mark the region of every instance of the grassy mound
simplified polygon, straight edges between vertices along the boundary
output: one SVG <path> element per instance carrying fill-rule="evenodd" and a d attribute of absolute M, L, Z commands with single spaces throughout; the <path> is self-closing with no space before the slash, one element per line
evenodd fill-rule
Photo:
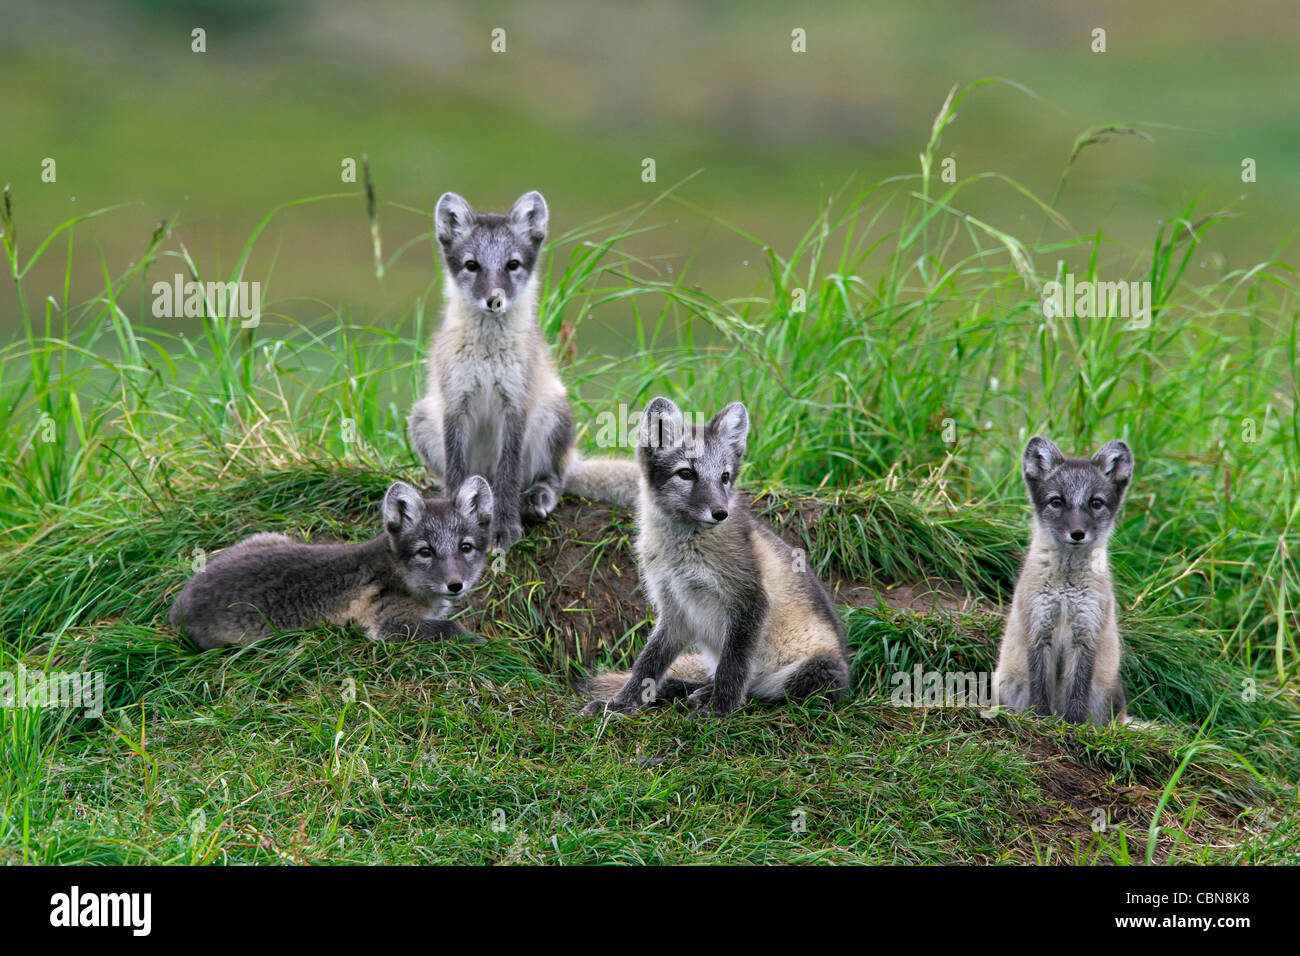
<path fill-rule="evenodd" d="M 898 707 L 891 699 L 891 675 L 915 668 L 945 671 L 990 671 L 1000 633 L 996 588 L 981 592 L 973 609 L 897 610 L 877 597 L 909 563 L 869 562 L 842 529 L 870 525 L 880 541 L 906 538 L 918 506 L 901 492 L 867 488 L 830 502 L 808 497 L 758 502 L 792 542 L 821 557 L 848 623 L 856 686 L 850 703 L 785 709 L 751 707 L 720 726 L 693 721 L 683 707 L 662 707 L 632 721 L 583 719 L 569 679 L 594 663 L 627 664 L 645 635 L 647 607 L 637 591 L 628 515 L 572 499 L 510 552 L 508 572 L 490 574 L 464 621 L 487 641 L 377 646 L 349 630 L 327 627 L 240 650 L 198 653 L 165 628 L 169 596 L 189 575 L 186 559 L 261 528 L 347 541 L 371 536 L 386 477 L 358 469 L 315 469 L 255 475 L 191 495 L 189 504 L 78 522 L 77 535 L 52 529 L 42 546 L 6 560 L 5 628 L 33 621 L 22 655 L 28 666 L 103 672 L 109 692 L 104 722 L 61 711 L 18 711 L 3 744 L 6 763 L 29 769 L 8 784 L 13 814 L 3 842 L 12 858 L 36 861 L 679 862 L 930 862 L 1274 859 L 1294 850 L 1294 837 L 1263 830 L 1298 767 L 1291 739 L 1300 711 L 1281 694 L 1252 709 L 1215 705 L 1211 691 L 1238 683 L 1242 673 L 1208 653 L 1210 638 L 1157 619 L 1129 623 L 1125 679 L 1130 687 L 1153 684 L 1134 709 L 1164 727 L 1091 729 L 962 709 Z M 1015 551 L 997 528 L 955 524 L 947 557 L 921 565 L 929 580 L 978 563 L 970 555 Z M 79 543 L 87 534 L 120 560 L 90 568 Z M 26 577 L 14 565 L 38 550 L 41 574 Z M 995 585 L 1003 573 L 995 560 L 984 571 Z"/>

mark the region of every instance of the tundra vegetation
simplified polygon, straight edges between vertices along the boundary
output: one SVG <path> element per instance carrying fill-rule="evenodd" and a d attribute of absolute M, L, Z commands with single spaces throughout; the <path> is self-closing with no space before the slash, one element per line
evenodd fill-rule
<path fill-rule="evenodd" d="M 372 535 L 384 489 L 395 478 L 423 479 L 406 439 L 405 414 L 422 387 L 424 353 L 441 302 L 430 234 L 389 257 L 429 255 L 429 294 L 362 318 L 342 307 L 304 324 L 286 318 L 268 276 L 243 275 L 249 252 L 275 217 L 292 217 L 307 197 L 271 211 L 219 276 L 161 227 L 128 266 L 105 264 L 102 290 L 71 302 L 67 287 L 29 289 L 27 271 L 46 258 L 95 252 L 75 241 L 86 218 L 111 225 L 114 209 L 68 221 L 42 239 L 26 238 L 20 189 L 5 192 L 2 234 L 23 331 L 0 351 L 0 669 L 104 674 L 103 714 L 20 703 L 0 708 L 0 861 L 59 862 L 1271 862 L 1294 858 L 1298 846 L 1296 270 L 1280 258 L 1230 267 L 1207 252 L 1219 213 L 1193 204 L 1171 210 L 1144 248 L 1125 248 L 1093 225 L 1064 222 L 1054 205 L 991 173 L 946 182 L 936 172 L 943 135 L 964 90 L 939 113 L 917 171 L 833 196 L 791 249 L 754 242 L 753 259 L 765 268 L 751 295 L 722 300 L 709 294 L 709 279 L 635 254 L 640 233 L 670 228 L 674 204 L 684 203 L 672 187 L 637 208 L 572 230 L 556 230 L 543 256 L 542 331 L 558 349 L 585 452 L 631 455 L 631 448 L 597 448 L 591 423 L 666 393 L 692 414 L 742 400 L 754 420 L 740 487 L 831 586 L 848 630 L 853 696 L 840 705 L 750 706 L 723 722 L 693 720 L 680 704 L 629 719 L 580 718 L 574 682 L 594 666 L 628 666 L 648 632 L 645 598 L 637 590 L 631 514 L 570 498 L 486 573 L 461 620 L 487 640 L 379 645 L 332 625 L 242 648 L 199 654 L 166 624 L 167 608 L 196 561 L 258 530 L 336 541 Z M 1028 532 L 1020 450 L 1031 433 L 1049 434 L 1070 455 L 1122 436 L 1135 449 L 1135 478 L 1111 547 L 1132 715 L 1155 726 L 1101 728 L 890 700 L 897 673 L 988 674 Z M 152 316 L 151 284 L 263 279 L 257 325 L 206 317 L 186 325 Z M 1150 282 L 1150 318 L 1044 316 L 1041 289 L 1050 280 Z M 1026 211 L 1024 231 L 1014 235 L 962 212 L 963 192 L 979 182 Z M 584 348 L 584 326 L 596 311 L 624 316 L 625 341 L 605 355 Z"/>

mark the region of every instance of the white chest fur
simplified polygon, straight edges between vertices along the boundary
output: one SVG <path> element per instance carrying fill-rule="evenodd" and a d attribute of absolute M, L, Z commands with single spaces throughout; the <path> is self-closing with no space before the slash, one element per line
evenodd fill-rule
<path fill-rule="evenodd" d="M 642 527 L 638 540 L 640 566 L 650 600 L 657 616 L 678 633 L 680 644 L 693 644 L 708 657 L 715 659 L 725 643 L 728 627 L 727 593 L 732 585 L 712 548 L 700 544 L 700 536 L 665 535 L 659 527 L 653 523 Z"/>
<path fill-rule="evenodd" d="M 535 350 L 525 331 L 505 322 L 499 329 L 484 328 L 477 324 L 447 328 L 434 344 L 434 360 L 438 386 L 448 404 L 461 404 L 472 415 L 499 415 L 506 407 L 520 408 L 529 390 L 530 372 Z"/>

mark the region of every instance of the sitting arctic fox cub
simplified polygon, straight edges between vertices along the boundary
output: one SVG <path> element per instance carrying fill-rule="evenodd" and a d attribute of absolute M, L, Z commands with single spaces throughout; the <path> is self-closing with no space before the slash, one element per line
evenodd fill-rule
<path fill-rule="evenodd" d="M 497 503 L 491 547 L 507 549 L 523 535 L 522 519 L 542 520 L 559 505 L 561 491 L 628 506 L 636 497 L 637 469 L 632 460 L 584 459 L 575 450 L 572 408 L 538 323 L 539 260 L 548 225 L 549 210 L 540 192 L 521 195 L 506 215 L 476 212 L 462 196 L 447 192 L 437 202 L 434 218 L 443 266 L 446 312 L 429 350 L 426 394 L 413 407 L 408 426 L 412 444 L 432 472 L 440 476 L 447 494 L 454 494 L 468 474 L 479 474 L 489 481 Z"/>
<path fill-rule="evenodd" d="M 657 699 L 687 698 L 692 708 L 715 716 L 727 715 L 749 701 L 797 700 L 819 691 L 838 699 L 848 691 L 850 677 L 842 622 L 825 588 L 788 545 L 745 507 L 735 488 L 750 424 L 744 404 L 732 403 L 702 426 L 686 423 L 678 407 L 667 398 L 655 398 L 642 414 L 636 457 L 641 470 L 637 547 L 638 569 L 656 615 L 653 631 L 629 673 L 599 672 L 586 688 L 592 699 L 584 713 L 616 711 L 631 715 Z"/>
<path fill-rule="evenodd" d="M 1066 458 L 1057 446 L 1041 436 L 1030 439 L 1023 456 L 1023 475 L 1034 509 L 1033 536 L 1009 609 L 994 680 L 994 701 L 1012 710 L 1061 717 L 1072 723 L 1127 722 L 1125 693 L 1119 677 L 1121 650 L 1107 548 L 1116 517 L 1133 473 L 1133 455 L 1124 441 L 1109 441 L 1090 459 Z"/>
<path fill-rule="evenodd" d="M 385 533 L 361 544 L 307 544 L 273 532 L 254 535 L 215 555 L 182 589 L 170 610 L 169 621 L 202 649 L 251 643 L 278 631 L 323 623 L 356 624 L 373 640 L 429 639 L 464 633 L 462 626 L 447 619 L 480 577 L 484 567 L 493 507 L 492 492 L 483 477 L 468 477 L 452 500 L 423 498 L 415 488 L 399 480 L 388 488 L 382 506 Z"/>

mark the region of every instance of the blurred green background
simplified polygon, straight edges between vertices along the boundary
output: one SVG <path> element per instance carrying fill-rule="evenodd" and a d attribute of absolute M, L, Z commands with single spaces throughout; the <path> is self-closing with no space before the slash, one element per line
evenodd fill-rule
<path fill-rule="evenodd" d="M 342 159 L 370 154 L 386 256 L 414 240 L 382 283 L 376 280 L 363 201 L 350 198 L 295 208 L 278 215 L 255 249 L 246 278 L 269 280 L 273 309 L 305 322 L 340 304 L 358 315 L 404 312 L 434 277 L 427 212 L 442 190 L 455 189 L 481 208 L 502 208 L 527 188 L 541 188 L 551 204 L 553 235 L 641 201 L 700 169 L 679 194 L 691 203 L 657 206 L 647 221 L 662 226 L 633 245 L 665 268 L 691 260 L 694 278 L 717 297 L 753 292 L 764 276 L 752 245 L 721 227 L 721 218 L 783 251 L 795 243 L 833 192 L 917 171 L 917 158 L 949 87 L 987 76 L 1006 77 L 1038 95 L 995 84 L 969 97 L 942 146 L 963 176 L 996 169 L 1050 200 L 1077 134 L 1102 122 L 1143 124 L 1155 142 L 1127 136 L 1079 156 L 1059 205 L 1077 233 L 1105 232 L 1136 247 L 1146 246 L 1158 222 L 1200 194 L 1203 213 L 1230 207 L 1241 215 L 1212 233 L 1209 243 L 1234 268 L 1269 257 L 1292 233 L 1300 206 L 1300 134 L 1295 95 L 1300 86 L 1300 6 L 1292 1 L 1229 5 L 1206 1 L 1077 4 L 932 2 L 822 3 L 658 2 L 654 4 L 334 2 L 4 2 L 0 10 L 0 180 L 11 184 L 18 235 L 27 254 L 58 222 L 108 204 L 133 204 L 80 230 L 73 262 L 73 295 L 102 290 L 104 264 L 117 273 L 141 253 L 159 219 L 174 220 L 173 237 L 205 265 L 228 269 L 258 220 L 281 201 L 360 188 L 339 182 Z M 1031 241 L 1043 218 L 1029 203 L 992 181 L 962 193 L 962 208 Z M 31 300 L 62 288 L 65 256 L 47 256 L 27 282 Z M 19 328 L 13 287 L 0 288 L 0 333 Z M 1258 183 L 1241 183 L 1242 157 L 1258 161 Z M 1091 53 L 1092 29 L 1106 29 L 1107 53 Z M 644 157 L 657 160 L 657 184 L 641 182 Z M 491 30 L 505 28 L 507 52 L 491 53 Z M 205 28 L 207 53 L 190 52 L 194 27 Z M 57 183 L 40 181 L 45 156 L 57 161 Z M 791 52 L 791 30 L 806 30 L 807 53 Z M 174 272 L 170 259 L 150 279 Z"/>

